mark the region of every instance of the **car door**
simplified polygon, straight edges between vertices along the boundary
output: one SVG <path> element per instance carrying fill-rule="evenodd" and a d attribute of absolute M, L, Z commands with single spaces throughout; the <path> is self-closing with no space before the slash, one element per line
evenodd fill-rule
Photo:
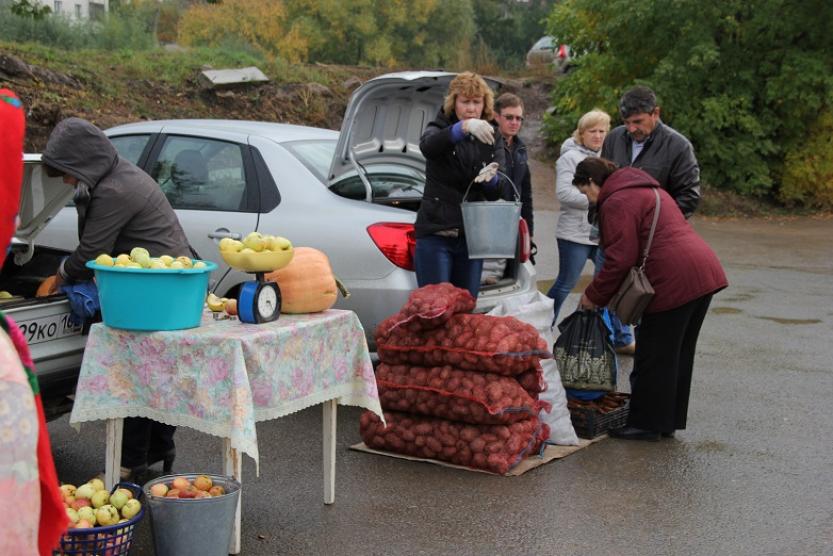
<path fill-rule="evenodd" d="M 144 167 L 160 186 L 174 209 L 196 256 L 216 262 L 220 267 L 212 274 L 211 289 L 229 268 L 219 256 L 217 245 L 224 236 L 239 239 L 257 228 L 261 199 L 252 153 L 244 135 L 213 130 L 210 137 L 188 129 L 177 130 L 175 126 L 166 126 L 155 143 Z"/>

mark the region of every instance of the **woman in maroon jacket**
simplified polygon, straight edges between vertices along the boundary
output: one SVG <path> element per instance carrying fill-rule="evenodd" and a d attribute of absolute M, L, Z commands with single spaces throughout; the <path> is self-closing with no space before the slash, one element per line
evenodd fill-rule
<path fill-rule="evenodd" d="M 632 395 L 627 427 L 610 431 L 611 436 L 625 439 L 658 440 L 660 436 L 672 437 L 676 429 L 685 429 L 695 351 L 699 332 L 713 294 L 729 285 L 716 255 L 685 219 L 671 196 L 647 172 L 631 167 L 617 169 L 613 163 L 601 158 L 590 157 L 577 164 L 573 182 L 597 208 L 601 242 L 605 252 L 605 264 L 582 295 L 580 306 L 590 309 L 606 306 L 631 268 L 637 264 L 648 238 L 656 204 L 655 188 L 660 194 L 660 212 L 646 267 L 646 274 L 656 293 L 636 329 L 636 352 L 631 378 Z"/>

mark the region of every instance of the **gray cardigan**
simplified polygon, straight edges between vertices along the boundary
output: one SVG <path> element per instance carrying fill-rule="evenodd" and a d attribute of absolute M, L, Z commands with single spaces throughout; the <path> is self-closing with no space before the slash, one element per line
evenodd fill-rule
<path fill-rule="evenodd" d="M 590 156 L 599 156 L 599 153 L 577 143 L 570 137 L 562 144 L 559 158 L 556 163 L 556 192 L 560 207 L 559 215 L 556 227 L 556 234 L 557 238 L 588 245 L 596 245 L 598 241 L 590 240 L 591 227 L 588 222 L 587 215 L 589 203 L 587 197 L 571 183 L 578 163 Z"/>

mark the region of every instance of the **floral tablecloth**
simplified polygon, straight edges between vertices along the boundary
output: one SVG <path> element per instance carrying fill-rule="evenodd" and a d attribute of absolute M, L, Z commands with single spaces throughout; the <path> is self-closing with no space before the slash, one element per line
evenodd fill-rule
<path fill-rule="evenodd" d="M 162 423 L 189 427 L 208 434 L 230 439 L 232 447 L 259 461 L 255 423 L 280 417 L 337 398 L 341 404 L 360 406 L 382 415 L 374 374 L 363 329 L 354 312 L 330 309 L 322 313 L 302 315 L 282 315 L 273 323 L 252 325 L 230 320 L 215 321 L 206 311 L 200 327 L 181 331 L 141 332 L 120 330 L 97 324 L 91 327 L 82 363 L 70 424 L 78 427 L 82 422 L 129 417 L 146 417 Z"/>

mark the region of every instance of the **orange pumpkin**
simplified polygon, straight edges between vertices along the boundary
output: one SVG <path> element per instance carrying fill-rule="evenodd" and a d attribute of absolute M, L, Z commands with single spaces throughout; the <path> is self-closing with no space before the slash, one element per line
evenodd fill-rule
<path fill-rule="evenodd" d="M 50 295 L 50 290 L 51 290 L 56 279 L 56 275 L 52 275 L 43 280 L 39 286 L 36 292 L 36 297 L 44 297 Z"/>
<path fill-rule="evenodd" d="M 272 280 L 278 283 L 281 291 L 281 313 L 308 313 L 324 311 L 332 307 L 336 302 L 338 290 L 331 266 L 327 257 L 322 251 L 307 247 L 295 247 L 293 258 L 287 266 L 265 275 L 267 280 Z"/>

